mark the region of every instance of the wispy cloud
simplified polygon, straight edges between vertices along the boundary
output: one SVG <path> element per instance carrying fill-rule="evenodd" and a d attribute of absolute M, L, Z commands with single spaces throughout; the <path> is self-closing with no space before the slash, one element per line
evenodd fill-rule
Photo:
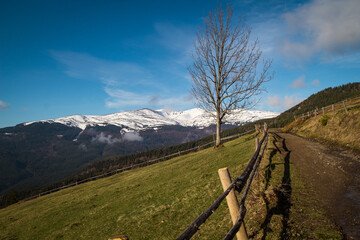
<path fill-rule="evenodd" d="M 110 61 L 94 57 L 88 54 L 72 52 L 50 51 L 51 56 L 65 66 L 65 73 L 72 78 L 82 79 L 102 82 L 104 91 L 109 96 L 105 101 L 106 107 L 121 110 L 126 110 L 145 107 L 160 107 L 169 106 L 175 108 L 182 108 L 191 106 L 192 102 L 186 97 L 186 93 L 176 93 L 175 82 L 168 81 L 161 83 L 155 79 L 155 74 L 150 70 L 135 63 L 115 61 Z"/>
<path fill-rule="evenodd" d="M 304 100 L 304 99 L 296 97 L 297 96 L 284 96 L 283 98 L 276 95 L 274 96 L 269 96 L 267 99 L 266 103 L 270 106 L 279 110 L 286 110 L 294 106 Z"/>
<path fill-rule="evenodd" d="M 101 133 L 92 138 L 92 142 L 95 142 L 107 144 L 111 145 L 116 143 L 120 143 L 126 141 L 143 141 L 143 139 L 138 132 L 129 132 L 125 133 L 122 137 L 115 137 L 110 134 L 106 134 L 103 132 L 101 132 Z"/>
<path fill-rule="evenodd" d="M 187 94 L 183 95 L 176 94 L 171 97 L 164 97 L 157 94 L 142 93 L 138 93 L 126 91 L 122 89 L 105 87 L 106 92 L 110 97 L 106 101 L 106 106 L 110 108 L 121 108 L 126 105 L 130 105 L 142 107 L 148 107 L 152 108 L 163 107 L 170 107 L 178 109 L 182 109 L 190 107 L 193 103 L 192 97 Z"/>
<path fill-rule="evenodd" d="M 0 101 L 0 109 L 3 110 L 7 110 L 9 106 L 9 104 L 1 100 Z"/>
<path fill-rule="evenodd" d="M 146 69 L 135 63 L 116 61 L 110 61 L 94 57 L 88 54 L 68 51 L 57 51 L 51 50 L 50 52 L 51 56 L 66 67 L 65 73 L 71 77 L 80 79 L 100 81 L 107 86 L 126 85 L 134 86 L 138 85 L 142 85 L 150 81 L 154 82 L 152 74 Z"/>
<path fill-rule="evenodd" d="M 320 86 L 320 81 L 317 79 L 314 80 L 310 83 L 314 86 Z"/>
<path fill-rule="evenodd" d="M 297 89 L 300 88 L 305 88 L 307 86 L 305 82 L 305 76 L 302 76 L 292 82 L 292 84 L 288 87 L 291 88 Z"/>
<path fill-rule="evenodd" d="M 125 141 L 143 141 L 143 136 L 142 138 L 138 132 L 127 132 L 123 135 L 122 139 Z"/>
<path fill-rule="evenodd" d="M 171 23 L 167 22 L 155 22 L 154 25 L 154 35 L 152 35 L 152 41 L 161 48 L 165 52 L 172 54 L 166 54 L 166 56 L 161 58 L 151 59 L 153 65 L 159 66 L 159 67 L 164 74 L 168 74 L 171 78 L 175 78 L 190 81 L 189 76 L 187 68 L 191 61 L 193 50 L 193 41 L 195 38 L 195 27 L 190 25 L 175 25 Z"/>
<path fill-rule="evenodd" d="M 192 42 L 195 36 L 194 29 L 190 26 L 176 26 L 170 23 L 166 22 L 157 22 L 154 24 L 155 34 L 154 39 L 160 44 L 167 48 L 175 51 L 180 52 L 186 55 L 190 53 L 193 45 Z"/>
<path fill-rule="evenodd" d="M 308 58 L 314 56 L 314 54 L 333 55 L 351 54 L 360 51 L 360 1 L 356 0 L 346 0 L 342 1 L 334 0 L 316 0 L 302 5 L 294 10 L 283 15 L 285 20 L 289 27 L 289 37 L 283 41 L 282 48 L 284 54 L 290 57 L 299 58 Z"/>

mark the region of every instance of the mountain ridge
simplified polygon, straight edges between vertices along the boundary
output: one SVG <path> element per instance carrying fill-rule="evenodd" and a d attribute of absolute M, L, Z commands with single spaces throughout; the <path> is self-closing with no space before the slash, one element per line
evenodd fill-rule
<path fill-rule="evenodd" d="M 110 114 L 102 116 L 90 115 L 73 115 L 61 118 L 24 123 L 15 126 L 0 129 L 0 195 L 12 188 L 18 190 L 35 187 L 58 181 L 78 172 L 92 162 L 115 156 L 122 156 L 193 141 L 213 134 L 214 130 L 213 119 L 200 109 L 192 109 L 180 112 L 163 109 L 158 110 L 144 109 Z M 225 130 L 262 118 L 271 117 L 277 113 L 248 110 L 240 114 L 240 111 L 229 117 L 228 124 L 221 127 Z"/>
<path fill-rule="evenodd" d="M 214 124 L 214 121 L 211 115 L 203 109 L 197 108 L 182 111 L 166 110 L 165 109 L 155 110 L 145 108 L 136 110 L 127 111 L 104 115 L 81 115 L 77 114 L 59 118 L 22 123 L 25 126 L 40 122 L 45 123 L 59 123 L 67 126 L 76 127 L 85 130 L 87 127 L 112 125 L 120 127 L 124 127 L 124 131 L 139 131 L 147 129 L 153 129 L 161 126 L 178 125 L 186 127 L 207 127 Z M 240 125 L 247 122 L 252 122 L 260 119 L 277 117 L 280 113 L 270 111 L 250 110 L 235 110 L 225 118 L 225 124 Z"/>

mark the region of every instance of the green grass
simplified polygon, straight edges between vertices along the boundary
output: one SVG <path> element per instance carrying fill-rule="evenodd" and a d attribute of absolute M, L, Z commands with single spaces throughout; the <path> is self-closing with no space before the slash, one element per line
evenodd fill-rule
<path fill-rule="evenodd" d="M 107 239 L 112 236 L 126 235 L 133 239 L 174 239 L 202 212 L 221 194 L 222 190 L 217 171 L 220 167 L 229 167 L 232 176 L 238 176 L 252 155 L 254 150 L 253 136 L 244 136 L 236 140 L 224 144 L 226 147 L 215 150 L 210 148 L 200 152 L 193 153 L 147 167 L 131 170 L 111 177 L 80 185 L 26 202 L 16 204 L 0 210 L 0 239 Z M 225 201 L 201 228 L 194 239 L 221 239 L 231 227 L 231 223 Z"/>
<path fill-rule="evenodd" d="M 329 116 L 328 115 L 324 115 L 320 120 L 320 122 L 322 126 L 326 126 L 329 119 Z"/>
<path fill-rule="evenodd" d="M 107 239 L 114 236 L 126 235 L 131 239 L 176 239 L 196 217 L 209 207 L 222 192 L 221 184 L 217 173 L 219 168 L 228 167 L 232 177 L 239 176 L 254 152 L 254 135 L 248 135 L 227 143 L 219 149 L 211 148 L 179 157 L 157 164 L 125 172 L 106 178 L 80 185 L 26 202 L 16 204 L 0 210 L 0 239 Z M 285 169 L 285 154 L 277 152 L 272 138 L 270 138 L 269 147 L 261 164 L 259 173 L 253 183 L 246 204 L 248 211 L 244 221 L 249 234 L 254 239 L 280 239 L 285 236 L 285 239 L 341 239 L 341 235 L 336 226 L 327 219 L 320 205 L 319 200 L 315 198 L 310 186 L 306 186 L 290 159 L 291 194 L 285 202 L 278 198 L 283 186 Z M 219 208 L 201 227 L 199 232 L 191 239 L 222 239 L 232 226 L 226 203 L 224 200 Z"/>

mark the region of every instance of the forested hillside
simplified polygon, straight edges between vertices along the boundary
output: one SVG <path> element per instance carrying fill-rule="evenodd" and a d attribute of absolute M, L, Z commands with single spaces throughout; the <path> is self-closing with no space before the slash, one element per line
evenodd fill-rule
<path fill-rule="evenodd" d="M 282 113 L 277 117 L 275 118 L 277 123 L 278 127 L 282 127 L 294 120 L 294 115 L 298 116 L 302 114 L 312 110 L 330 105 L 341 101 L 345 99 L 352 98 L 360 96 L 360 82 L 356 82 L 340 86 L 327 88 L 319 92 L 312 95 L 308 98 L 302 102 Z"/>
<path fill-rule="evenodd" d="M 10 191 L 0 196 L 0 208 L 9 205 L 18 201 L 38 194 L 44 192 L 86 179 L 118 169 L 127 167 L 141 163 L 144 163 L 152 159 L 163 157 L 175 153 L 207 144 L 212 142 L 214 136 L 211 135 L 194 141 L 191 141 L 181 144 L 158 148 L 128 155 L 121 155 L 105 158 L 102 160 L 98 160 L 85 166 L 76 173 L 59 181 L 58 181 L 38 187 L 31 187 L 20 190 L 13 189 Z M 222 132 L 222 136 L 225 137 L 245 132 L 254 129 L 253 124 L 247 124 L 237 128 L 227 129 Z M 161 143 L 161 139 L 157 139 L 157 143 Z M 202 150 L 199 148 L 195 150 Z"/>

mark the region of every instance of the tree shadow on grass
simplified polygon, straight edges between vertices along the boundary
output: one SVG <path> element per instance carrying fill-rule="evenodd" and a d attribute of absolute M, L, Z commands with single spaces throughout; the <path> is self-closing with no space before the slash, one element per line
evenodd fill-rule
<path fill-rule="evenodd" d="M 266 167 L 265 176 L 266 183 L 264 192 L 262 193 L 262 197 L 266 205 L 266 216 L 264 221 L 261 225 L 260 229 L 251 236 L 249 237 L 253 237 L 262 230 L 263 231 L 263 235 L 262 239 L 266 239 L 269 232 L 272 232 L 272 230 L 269 226 L 274 215 L 281 215 L 282 231 L 279 239 L 289 239 L 288 233 L 289 223 L 288 225 L 291 203 L 290 198 L 292 193 L 290 173 L 290 152 L 287 148 L 285 143 L 285 139 L 283 139 L 277 135 L 273 134 L 275 135 L 273 143 L 275 147 L 271 153 L 270 152 L 269 163 Z M 270 180 L 272 176 L 272 172 L 275 168 L 275 166 L 280 164 L 284 164 L 284 170 L 281 185 L 280 187 L 274 189 L 274 193 L 276 197 L 277 201 L 275 206 L 270 208 L 271 203 L 265 193 L 269 185 Z M 273 156 L 278 152 L 284 156 L 284 163 L 272 163 Z M 281 140 L 281 145 L 282 151 L 277 147 L 278 140 Z"/>

